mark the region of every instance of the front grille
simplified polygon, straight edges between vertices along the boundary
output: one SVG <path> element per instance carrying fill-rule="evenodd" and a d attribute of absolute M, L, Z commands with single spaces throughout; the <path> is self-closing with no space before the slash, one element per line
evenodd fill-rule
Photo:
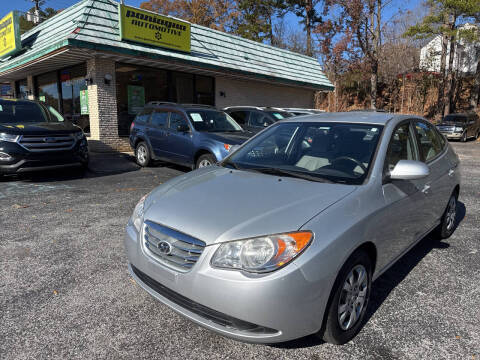
<path fill-rule="evenodd" d="M 439 125 L 438 130 L 443 133 L 447 133 L 454 132 L 455 127 L 449 126 L 440 126 Z"/>
<path fill-rule="evenodd" d="M 19 144 L 28 150 L 32 152 L 57 151 L 68 150 L 73 148 L 75 141 L 74 137 L 68 134 L 60 135 L 52 135 L 49 134 L 45 135 L 22 135 L 19 141 Z"/>
<path fill-rule="evenodd" d="M 202 241 L 180 232 L 147 220 L 145 221 L 143 239 L 144 237 L 144 247 L 148 255 L 166 266 L 178 271 L 185 272 L 190 270 L 198 260 L 204 249 L 206 244 Z"/>
<path fill-rule="evenodd" d="M 226 328 L 233 329 L 258 334 L 275 334 L 279 331 L 269 328 L 238 319 L 212 309 L 193 301 L 181 295 L 166 287 L 131 265 L 133 273 L 144 283 L 155 292 L 181 307 L 202 317 L 203 318 Z"/>

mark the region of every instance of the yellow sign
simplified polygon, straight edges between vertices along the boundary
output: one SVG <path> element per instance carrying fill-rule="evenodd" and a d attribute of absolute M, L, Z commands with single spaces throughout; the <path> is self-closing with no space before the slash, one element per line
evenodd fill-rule
<path fill-rule="evenodd" d="M 185 52 L 190 52 L 190 23 L 136 8 L 119 4 L 120 31 L 122 39 L 143 43 L 154 46 L 163 47 Z"/>
<path fill-rule="evenodd" d="M 5 57 L 14 53 L 21 49 L 20 33 L 19 24 L 19 17 L 17 11 L 12 11 L 6 16 L 0 20 L 0 58 Z"/>

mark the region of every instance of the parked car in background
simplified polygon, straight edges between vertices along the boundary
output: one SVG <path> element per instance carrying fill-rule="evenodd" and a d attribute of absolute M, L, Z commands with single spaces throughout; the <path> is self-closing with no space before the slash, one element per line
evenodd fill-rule
<path fill-rule="evenodd" d="M 460 189 L 459 159 L 449 144 L 428 121 L 415 116 L 356 112 L 295 117 L 273 124 L 227 157 L 218 165 L 197 170 L 160 185 L 138 203 L 126 228 L 125 245 L 131 274 L 137 283 L 157 299 L 194 322 L 229 337 L 250 342 L 269 343 L 286 341 L 314 333 L 330 343 L 342 344 L 353 338 L 362 327 L 374 280 L 434 228 L 439 237 L 446 238 L 454 232 L 457 201 Z M 430 320 L 427 312 L 424 321 Z"/>
<path fill-rule="evenodd" d="M 151 160 L 161 160 L 195 168 L 212 165 L 229 154 L 232 146 L 241 144 L 253 134 L 244 131 L 229 115 L 210 106 L 194 104 L 182 104 L 159 102 L 149 102 L 131 124 L 130 135 L 130 144 L 135 153 L 137 163 L 141 166 L 147 166 Z"/>
<path fill-rule="evenodd" d="M 283 110 L 290 113 L 295 116 L 313 114 L 317 114 L 325 112 L 324 110 L 313 109 L 301 108 L 282 108 L 282 110 Z"/>
<path fill-rule="evenodd" d="M 243 106 L 234 106 L 222 109 L 231 116 L 244 129 L 254 133 L 258 133 L 266 127 L 280 120 L 293 116 L 293 114 L 284 110 L 279 108 L 267 107 Z"/>
<path fill-rule="evenodd" d="M 89 161 L 88 145 L 84 134 L 80 128 L 65 120 L 55 109 L 40 102 L 25 100 L 0 99 L 0 175 L 32 171 L 70 167 L 76 166 L 86 169 Z"/>
<path fill-rule="evenodd" d="M 455 139 L 460 140 L 464 142 L 471 138 L 478 139 L 480 132 L 480 119 L 477 114 L 472 112 L 473 113 L 468 113 L 450 114 L 444 117 L 440 124 L 437 125 L 437 127 L 442 134 L 448 139 Z"/>

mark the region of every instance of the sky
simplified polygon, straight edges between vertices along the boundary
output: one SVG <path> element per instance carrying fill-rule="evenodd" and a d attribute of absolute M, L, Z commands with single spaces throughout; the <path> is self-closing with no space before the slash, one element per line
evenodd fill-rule
<path fill-rule="evenodd" d="M 383 17 L 385 21 L 393 17 L 401 10 L 413 9 L 419 5 L 422 0 L 386 0 L 390 3 L 385 7 Z M 0 0 L 0 18 L 13 10 L 27 11 L 35 5 L 31 0 Z M 60 9 L 69 7 L 80 0 L 46 0 L 42 8 L 51 7 L 55 9 Z M 286 19 L 287 24 L 291 27 L 302 26 L 298 24 L 298 20 L 294 15 L 290 15 Z M 130 6 L 139 7 L 144 0 L 125 0 L 125 3 Z"/>

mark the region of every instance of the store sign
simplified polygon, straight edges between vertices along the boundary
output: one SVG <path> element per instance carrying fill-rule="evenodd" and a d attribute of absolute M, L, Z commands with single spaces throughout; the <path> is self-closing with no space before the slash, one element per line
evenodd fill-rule
<path fill-rule="evenodd" d="M 190 23 L 136 8 L 119 4 L 120 29 L 121 39 L 133 41 L 150 45 L 172 49 L 185 52 L 190 52 Z"/>
<path fill-rule="evenodd" d="M 87 115 L 89 114 L 88 95 L 88 90 L 80 90 L 80 114 L 83 115 Z"/>
<path fill-rule="evenodd" d="M 0 58 L 8 56 L 13 54 L 21 49 L 20 31 L 19 24 L 19 15 L 17 11 L 13 11 L 0 20 Z"/>
<path fill-rule="evenodd" d="M 127 88 L 128 104 L 128 114 L 135 115 L 139 113 L 143 108 L 145 104 L 145 91 L 144 87 L 140 86 L 129 85 Z"/>

